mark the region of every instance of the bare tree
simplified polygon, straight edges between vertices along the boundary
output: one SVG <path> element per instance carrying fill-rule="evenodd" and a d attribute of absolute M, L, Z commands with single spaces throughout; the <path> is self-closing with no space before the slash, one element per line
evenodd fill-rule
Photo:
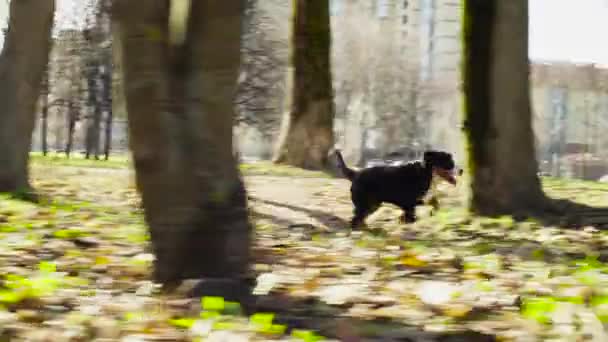
<path fill-rule="evenodd" d="M 47 127 L 47 150 L 49 145 L 48 141 L 54 139 L 55 149 L 70 154 L 75 150 L 86 149 L 90 155 L 97 157 L 102 152 L 109 154 L 110 139 L 113 116 L 111 112 L 112 90 L 112 82 L 107 80 L 110 76 L 105 73 L 112 73 L 112 50 L 108 8 L 110 0 L 84 0 L 77 2 L 70 2 L 70 12 L 77 12 L 80 18 L 85 17 L 84 24 L 69 17 L 62 16 L 60 12 L 55 19 L 57 23 L 53 37 L 54 42 L 48 65 L 48 84 L 41 91 L 40 108 L 43 115 L 44 92 L 48 94 L 48 107 L 39 127 L 42 131 Z M 103 138 L 103 152 L 100 146 Z M 41 137 L 45 132 L 38 132 Z M 100 132 L 105 128 L 105 133 Z"/>
<path fill-rule="evenodd" d="M 84 54 L 80 53 L 83 47 L 83 39 L 81 30 L 67 29 L 57 32 L 53 48 L 51 52 L 48 68 L 48 93 L 49 101 L 47 118 L 48 124 L 52 129 L 55 149 L 70 154 L 79 144 L 78 124 L 84 115 L 86 87 L 81 76 Z"/>
<path fill-rule="evenodd" d="M 185 2 L 187 17 L 175 16 L 166 3 L 152 0 L 115 0 L 113 12 L 120 38 L 123 74 L 129 121 L 130 141 L 136 173 L 137 186 L 142 195 L 145 217 L 150 229 L 153 250 L 156 256 L 154 274 L 155 280 L 170 287 L 183 279 L 204 277 L 237 279 L 246 275 L 249 266 L 250 228 L 247 217 L 245 190 L 232 151 L 232 130 L 234 119 L 234 106 L 233 97 L 239 72 L 241 29 L 244 9 L 240 0 L 206 1 Z"/>
<path fill-rule="evenodd" d="M 276 100 L 283 97 L 285 93 L 285 84 L 286 60 L 285 55 L 288 45 L 286 40 L 281 39 L 280 22 L 282 18 L 273 13 L 268 13 L 267 8 L 280 11 L 285 4 L 278 3 L 273 7 L 268 6 L 266 1 L 263 8 L 258 1 L 253 0 L 247 2 L 246 22 L 242 48 L 241 78 L 238 85 L 236 102 L 238 111 L 237 124 L 257 128 L 266 138 L 271 139 L 275 134 L 280 123 L 280 107 L 281 103 Z"/>
<path fill-rule="evenodd" d="M 28 191 L 30 187 L 28 176 L 28 166 L 29 154 L 36 113 L 36 105 L 49 55 L 51 44 L 51 33 L 55 8 L 55 0 L 23 0 L 10 2 L 9 22 L 4 44 L 0 58 L 0 83 L 2 87 L 0 94 L 0 192 Z"/>
<path fill-rule="evenodd" d="M 333 147 L 334 141 L 333 130 L 334 110 L 330 55 L 331 40 L 329 10 L 329 0 L 308 1 L 304 0 L 294 0 L 294 6 L 292 22 L 290 63 L 288 74 L 288 84 L 289 94 L 277 148 L 274 158 L 275 163 L 284 163 L 308 169 L 325 169 L 328 165 L 328 151 Z"/>
<path fill-rule="evenodd" d="M 87 122 L 85 146 L 85 158 L 89 158 L 92 154 L 95 159 L 99 159 L 100 149 L 102 120 L 105 113 L 106 121 L 106 138 L 111 137 L 111 122 L 112 118 L 110 98 L 111 90 L 107 88 L 112 85 L 108 80 L 108 74 L 111 69 L 111 37 L 109 10 L 110 5 L 108 0 L 98 0 L 93 6 L 93 10 L 89 20 L 89 27 L 83 31 L 84 39 L 83 53 L 85 53 L 83 70 L 87 83 L 87 104 L 90 114 L 87 118 Z M 109 143 L 106 139 L 105 147 L 106 159 L 109 154 Z"/>

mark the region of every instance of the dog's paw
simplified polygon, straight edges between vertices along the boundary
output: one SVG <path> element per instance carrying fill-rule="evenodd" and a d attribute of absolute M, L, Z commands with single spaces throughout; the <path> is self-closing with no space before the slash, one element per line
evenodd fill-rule
<path fill-rule="evenodd" d="M 366 223 L 362 222 L 362 223 L 351 224 L 351 231 L 353 231 L 366 230 L 368 227 Z"/>
<path fill-rule="evenodd" d="M 402 224 L 413 223 L 417 220 L 415 216 L 405 215 L 407 214 L 402 214 L 399 218 L 399 222 Z"/>

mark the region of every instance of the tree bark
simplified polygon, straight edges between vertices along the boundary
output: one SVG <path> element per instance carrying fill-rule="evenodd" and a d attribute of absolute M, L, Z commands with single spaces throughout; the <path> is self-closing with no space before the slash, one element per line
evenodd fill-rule
<path fill-rule="evenodd" d="M 465 0 L 464 33 L 464 56 L 465 60 L 463 73 L 465 100 L 465 110 L 464 127 L 467 144 L 471 191 L 469 205 L 472 212 L 484 215 L 510 214 L 543 210 L 547 202 L 537 175 L 538 166 L 535 154 L 533 129 L 531 120 L 528 48 L 528 1 L 478 0 Z"/>
<path fill-rule="evenodd" d="M 96 160 L 98 158 L 101 117 L 100 91 L 98 82 L 99 76 L 99 63 L 98 56 L 93 56 L 91 51 L 91 55 L 87 56 L 84 70 L 87 80 L 87 106 L 90 111 L 86 121 L 87 127 L 85 145 L 85 158 L 89 159 L 92 153 Z"/>
<path fill-rule="evenodd" d="M 104 70 L 102 74 L 102 102 L 104 110 L 106 114 L 104 142 L 104 159 L 108 161 L 111 150 L 112 136 L 113 115 L 112 106 L 112 71 L 111 56 L 108 57 L 110 58 L 106 58 L 106 62 L 104 65 Z"/>
<path fill-rule="evenodd" d="M 74 104 L 73 100 L 69 100 L 68 106 L 67 121 L 67 139 L 65 147 L 65 153 L 67 158 L 69 158 L 72 151 L 73 147 L 75 128 L 76 122 L 78 118 L 78 110 Z"/>
<path fill-rule="evenodd" d="M 48 117 L 49 105 L 48 101 L 49 93 L 49 78 L 48 69 L 45 70 L 45 75 L 43 79 L 43 87 L 41 97 L 41 147 L 43 155 L 46 156 L 48 153 Z"/>
<path fill-rule="evenodd" d="M 10 8 L 8 28 L 3 49 L 0 55 L 0 95 L 0 192 L 16 192 L 29 191 L 31 187 L 28 178 L 28 162 L 32 136 L 36 115 L 36 104 L 39 97 L 43 75 L 48 62 L 55 5 L 55 0 L 22 0 L 10 2 Z"/>
<path fill-rule="evenodd" d="M 292 47 L 287 86 L 291 93 L 287 102 L 288 108 L 284 113 L 277 149 L 275 153 L 274 162 L 287 164 L 308 169 L 326 169 L 328 160 L 328 153 L 334 143 L 333 125 L 334 115 L 334 108 L 330 59 L 330 47 L 331 43 L 329 9 L 329 0 L 310 1 L 304 0 L 294 0 L 294 11 L 292 19 L 292 27 L 291 40 Z"/>
<path fill-rule="evenodd" d="M 234 117 L 233 98 L 239 71 L 241 26 L 244 8 L 241 0 L 225 0 L 191 1 L 185 41 L 174 45 L 170 40 L 168 3 L 154 0 L 121 0 L 114 3 L 114 17 L 118 21 L 130 137 L 129 141 L 135 166 L 137 186 L 141 193 L 155 257 L 154 279 L 170 287 L 187 278 L 218 278 L 239 279 L 247 276 L 251 233 L 247 215 L 245 190 L 232 151 L 232 130 Z"/>

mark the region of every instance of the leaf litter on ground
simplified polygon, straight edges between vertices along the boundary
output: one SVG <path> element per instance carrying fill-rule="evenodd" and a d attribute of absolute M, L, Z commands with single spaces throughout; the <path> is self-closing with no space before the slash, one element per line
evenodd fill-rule
<path fill-rule="evenodd" d="M 508 341 L 531 340 L 570 341 L 587 338 L 597 341 L 606 340 L 605 325 L 608 321 L 608 267 L 606 263 L 608 235 L 593 228 L 570 230 L 533 221 L 515 222 L 509 218 L 488 219 L 470 218 L 461 209 L 463 202 L 458 195 L 447 193 L 443 210 L 429 218 L 427 208 L 422 208 L 418 224 L 398 225 L 399 211 L 387 205 L 368 221 L 371 230 L 348 234 L 345 225 L 351 214 L 346 180 L 296 176 L 287 173 L 273 174 L 270 167 L 262 175 L 245 177 L 257 230 L 254 248 L 254 269 L 259 276 L 255 295 L 269 298 L 268 310 L 246 318 L 236 308 L 237 304 L 216 297 L 199 302 L 177 295 L 162 295 L 149 280 L 152 257 L 147 251 L 148 240 L 131 171 L 124 169 L 101 170 L 40 164 L 33 167 L 33 184 L 49 199 L 39 205 L 4 198 L 0 199 L 0 271 L 2 276 L 0 321 L 1 335 L 23 340 L 85 340 L 100 339 L 134 341 L 161 340 L 290 340 L 317 341 L 324 334 L 351 341 L 400 339 L 438 341 L 444 336 L 459 336 L 467 341 L 484 340 L 468 333 L 475 331 Z M 592 195 L 592 203 L 599 204 L 603 187 L 588 183 L 545 180 L 545 185 L 553 196 L 569 197 L 582 187 Z"/>

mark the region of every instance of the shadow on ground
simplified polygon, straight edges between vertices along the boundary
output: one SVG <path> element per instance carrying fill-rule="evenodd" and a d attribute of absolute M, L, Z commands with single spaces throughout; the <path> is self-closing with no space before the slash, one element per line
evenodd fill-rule
<path fill-rule="evenodd" d="M 608 230 L 608 207 L 593 206 L 567 199 L 549 199 L 549 203 L 550 209 L 526 215 L 518 216 L 513 217 L 518 221 L 522 221 L 531 218 L 546 226 L 557 226 L 561 228 L 576 229 L 580 229 L 584 227 L 593 227 L 599 230 Z"/>
<path fill-rule="evenodd" d="M 320 210 L 302 207 L 290 204 L 277 202 L 276 201 L 268 200 L 257 197 L 249 196 L 250 200 L 268 205 L 286 208 L 290 210 L 304 213 L 320 222 L 324 225 L 328 227 L 336 227 L 340 229 L 344 229 L 350 226 L 349 225 L 348 222 L 341 218 L 331 213 Z M 292 226 L 298 223 L 292 223 L 285 226 Z"/>
<path fill-rule="evenodd" d="M 361 319 L 346 316 L 347 310 L 352 306 L 331 306 L 311 297 L 295 297 L 280 293 L 260 296 L 246 296 L 251 284 L 236 285 L 235 283 L 229 284 L 225 282 L 207 282 L 201 281 L 187 295 L 192 298 L 197 298 L 207 296 L 221 296 L 228 300 L 236 300 L 244 304 L 245 313 L 249 315 L 258 312 L 273 312 L 276 316 L 274 323 L 287 326 L 289 330 L 298 329 L 314 331 L 321 335 L 329 338 L 347 342 L 376 341 L 412 341 L 455 342 L 490 342 L 497 341 L 496 336 L 473 331 L 465 328 L 459 331 L 430 332 L 409 324 L 388 319 Z"/>

